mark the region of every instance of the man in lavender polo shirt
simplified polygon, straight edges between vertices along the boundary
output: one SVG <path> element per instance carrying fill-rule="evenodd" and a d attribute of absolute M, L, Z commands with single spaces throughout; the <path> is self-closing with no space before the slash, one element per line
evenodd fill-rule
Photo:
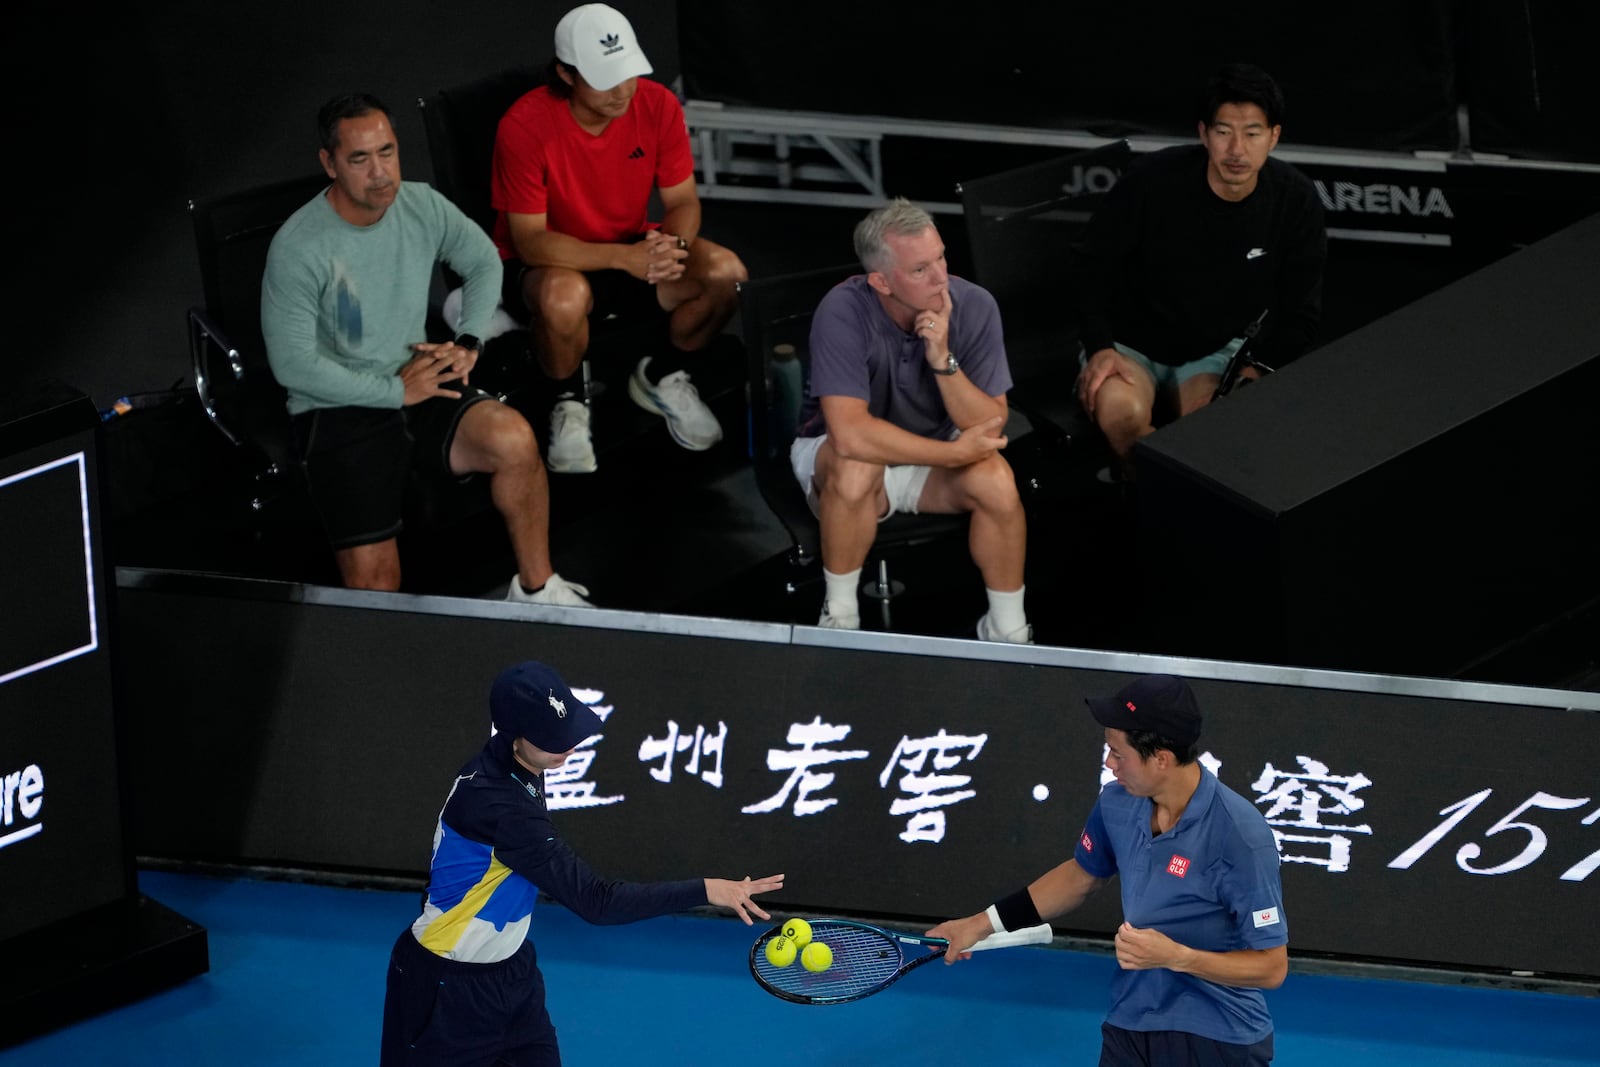
<path fill-rule="evenodd" d="M 826 592 L 819 626 L 859 629 L 857 591 L 861 569 L 876 535 L 876 524 L 894 513 L 970 513 L 970 551 L 985 583 L 990 608 L 976 623 L 979 639 L 1031 644 L 1032 633 L 1023 608 L 1026 519 L 1010 466 L 1002 456 L 1010 380 L 996 301 L 983 288 L 947 274 L 944 245 L 930 215 L 902 198 L 869 213 L 855 228 L 854 249 L 866 273 L 841 282 L 820 303 L 811 329 L 809 389 L 791 455 L 794 472 L 819 518 Z"/>

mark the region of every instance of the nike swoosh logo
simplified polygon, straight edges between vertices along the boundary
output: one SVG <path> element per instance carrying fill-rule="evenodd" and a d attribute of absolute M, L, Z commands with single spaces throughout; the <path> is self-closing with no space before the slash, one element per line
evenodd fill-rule
<path fill-rule="evenodd" d="M 1248 259 L 1254 259 L 1266 255 L 1266 250 L 1262 248 L 1257 247 L 1249 250 L 1246 257 Z"/>

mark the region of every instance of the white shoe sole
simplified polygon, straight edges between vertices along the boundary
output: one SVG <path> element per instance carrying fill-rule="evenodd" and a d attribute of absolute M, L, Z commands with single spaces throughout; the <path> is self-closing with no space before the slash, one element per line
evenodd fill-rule
<path fill-rule="evenodd" d="M 695 451 L 707 451 L 723 439 L 720 430 L 715 437 L 703 443 L 689 440 L 681 435 L 673 419 L 655 403 L 635 374 L 629 378 L 628 387 L 629 396 L 639 407 L 663 418 L 674 441 L 686 450 Z"/>
<path fill-rule="evenodd" d="M 988 616 L 981 617 L 975 629 L 978 640 L 993 643 L 1002 643 L 1022 645 L 1033 645 L 1033 629 L 1030 623 L 1009 635 L 1001 635 L 989 632 L 986 623 Z M 1019 633 L 1024 635 L 1021 640 L 1017 640 L 1014 635 Z"/>
<path fill-rule="evenodd" d="M 546 467 L 549 472 L 566 474 L 577 473 L 593 473 L 597 471 L 597 461 L 591 460 L 585 465 L 577 465 L 570 463 L 558 464 L 546 456 Z"/>
<path fill-rule="evenodd" d="M 543 456 L 547 471 L 553 473 L 594 473 L 597 469 L 597 460 L 593 450 L 592 431 L 588 431 L 588 459 L 568 458 L 564 460 L 558 458 L 553 448 L 547 450 Z M 581 436 L 574 433 L 574 437 Z M 549 443 L 553 446 L 553 440 Z"/>

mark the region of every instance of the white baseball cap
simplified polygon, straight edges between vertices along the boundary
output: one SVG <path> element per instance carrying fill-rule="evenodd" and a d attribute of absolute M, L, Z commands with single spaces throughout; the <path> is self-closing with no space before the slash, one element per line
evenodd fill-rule
<path fill-rule="evenodd" d="M 572 9 L 558 22 L 554 37 L 555 54 L 559 61 L 578 70 L 588 84 L 597 90 L 607 91 L 629 78 L 652 73 L 652 67 L 638 45 L 633 29 L 625 16 L 607 4 L 591 3 Z"/>

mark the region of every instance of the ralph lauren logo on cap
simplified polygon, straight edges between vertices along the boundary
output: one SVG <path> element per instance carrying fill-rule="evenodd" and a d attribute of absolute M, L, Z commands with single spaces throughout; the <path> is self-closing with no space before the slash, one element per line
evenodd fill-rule
<path fill-rule="evenodd" d="M 563 700 L 554 697 L 553 691 L 547 694 L 547 699 L 550 705 L 555 710 L 558 718 L 565 718 L 567 713 Z"/>

